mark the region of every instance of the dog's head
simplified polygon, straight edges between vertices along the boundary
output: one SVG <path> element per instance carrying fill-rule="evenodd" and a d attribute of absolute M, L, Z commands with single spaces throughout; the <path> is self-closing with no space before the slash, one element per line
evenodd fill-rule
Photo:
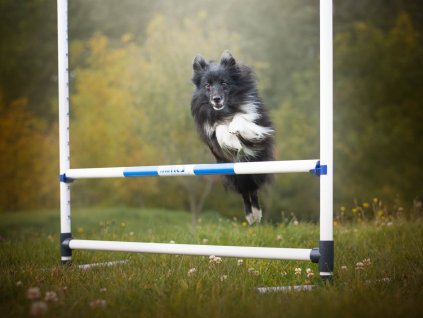
<path fill-rule="evenodd" d="M 192 81 L 196 86 L 197 90 L 207 98 L 211 107 L 216 111 L 222 110 L 227 107 L 230 99 L 230 95 L 234 88 L 235 74 L 238 73 L 238 66 L 234 58 L 229 51 L 225 51 L 222 55 L 219 63 L 207 62 L 201 55 L 197 55 L 194 59 L 193 64 L 193 69 L 194 73 Z"/>

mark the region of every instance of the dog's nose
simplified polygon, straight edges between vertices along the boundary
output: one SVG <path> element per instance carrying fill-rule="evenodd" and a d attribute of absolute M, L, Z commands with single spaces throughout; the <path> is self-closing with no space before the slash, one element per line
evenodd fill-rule
<path fill-rule="evenodd" d="M 221 101 L 222 100 L 220 96 L 215 96 L 214 95 L 213 100 L 216 104 L 219 104 Z"/>

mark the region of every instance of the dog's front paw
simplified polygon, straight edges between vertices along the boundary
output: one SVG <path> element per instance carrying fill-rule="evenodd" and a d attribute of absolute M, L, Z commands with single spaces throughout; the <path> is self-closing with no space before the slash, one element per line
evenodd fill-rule
<path fill-rule="evenodd" d="M 228 132 L 235 135 L 239 135 L 242 128 L 238 120 L 234 119 L 235 120 L 232 120 L 228 127 Z"/>
<path fill-rule="evenodd" d="M 218 125 L 216 128 L 216 138 L 219 144 L 222 149 L 232 149 L 238 151 L 242 150 L 242 146 L 237 136 L 229 132 L 228 126 L 224 125 Z"/>
<path fill-rule="evenodd" d="M 264 127 L 257 124 L 254 121 L 250 120 L 248 116 L 244 114 L 240 115 L 235 115 L 233 119 L 228 126 L 228 132 L 237 136 L 241 136 L 242 138 L 247 140 L 252 141 L 262 140 L 268 136 L 272 135 L 274 132 L 271 127 Z"/>

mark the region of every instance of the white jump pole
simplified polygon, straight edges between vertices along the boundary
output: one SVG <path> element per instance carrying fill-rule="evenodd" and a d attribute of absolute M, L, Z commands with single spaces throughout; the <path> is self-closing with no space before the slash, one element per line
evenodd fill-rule
<path fill-rule="evenodd" d="M 136 177 L 161 176 L 213 175 L 214 174 L 222 175 L 229 174 L 258 174 L 281 173 L 311 172 L 318 175 L 321 173 L 319 160 L 315 159 L 311 160 L 270 161 L 264 162 L 244 162 L 228 163 L 206 164 L 173 165 L 157 166 L 124 167 L 102 168 L 70 169 L 65 173 L 66 179 L 101 178 Z"/>
<path fill-rule="evenodd" d="M 71 216 L 70 185 L 66 183 L 65 173 L 69 170 L 70 164 L 69 133 L 69 87 L 68 64 L 68 7 L 67 0 L 57 0 L 58 32 L 58 83 L 59 105 L 59 131 L 60 175 L 60 211 L 61 233 L 60 241 L 62 242 L 66 239 L 71 237 Z M 61 260 L 63 264 L 71 261 L 71 250 L 61 244 Z"/>
<path fill-rule="evenodd" d="M 331 279 L 334 266 L 333 216 L 333 19 L 332 0 L 320 0 L 320 156 L 321 164 L 327 166 L 327 173 L 320 176 L 320 240 L 319 249 L 320 255 L 319 266 L 320 276 L 324 279 Z"/>

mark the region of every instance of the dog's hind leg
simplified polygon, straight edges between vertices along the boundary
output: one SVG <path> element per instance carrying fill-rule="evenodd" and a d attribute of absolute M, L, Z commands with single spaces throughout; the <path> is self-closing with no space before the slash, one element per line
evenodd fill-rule
<path fill-rule="evenodd" d="M 250 193 L 251 202 L 252 208 L 252 214 L 254 218 L 255 222 L 260 222 L 262 217 L 262 211 L 259 202 L 258 195 L 257 191 L 255 191 Z"/>
<path fill-rule="evenodd" d="M 243 199 L 246 218 L 249 224 L 252 224 L 252 208 L 251 199 L 249 193 L 241 193 Z"/>
<path fill-rule="evenodd" d="M 262 212 L 260 207 L 256 190 L 255 192 L 247 193 L 242 193 L 242 195 L 244 202 L 244 206 L 246 215 L 246 219 L 250 225 L 260 221 L 262 217 Z"/>

